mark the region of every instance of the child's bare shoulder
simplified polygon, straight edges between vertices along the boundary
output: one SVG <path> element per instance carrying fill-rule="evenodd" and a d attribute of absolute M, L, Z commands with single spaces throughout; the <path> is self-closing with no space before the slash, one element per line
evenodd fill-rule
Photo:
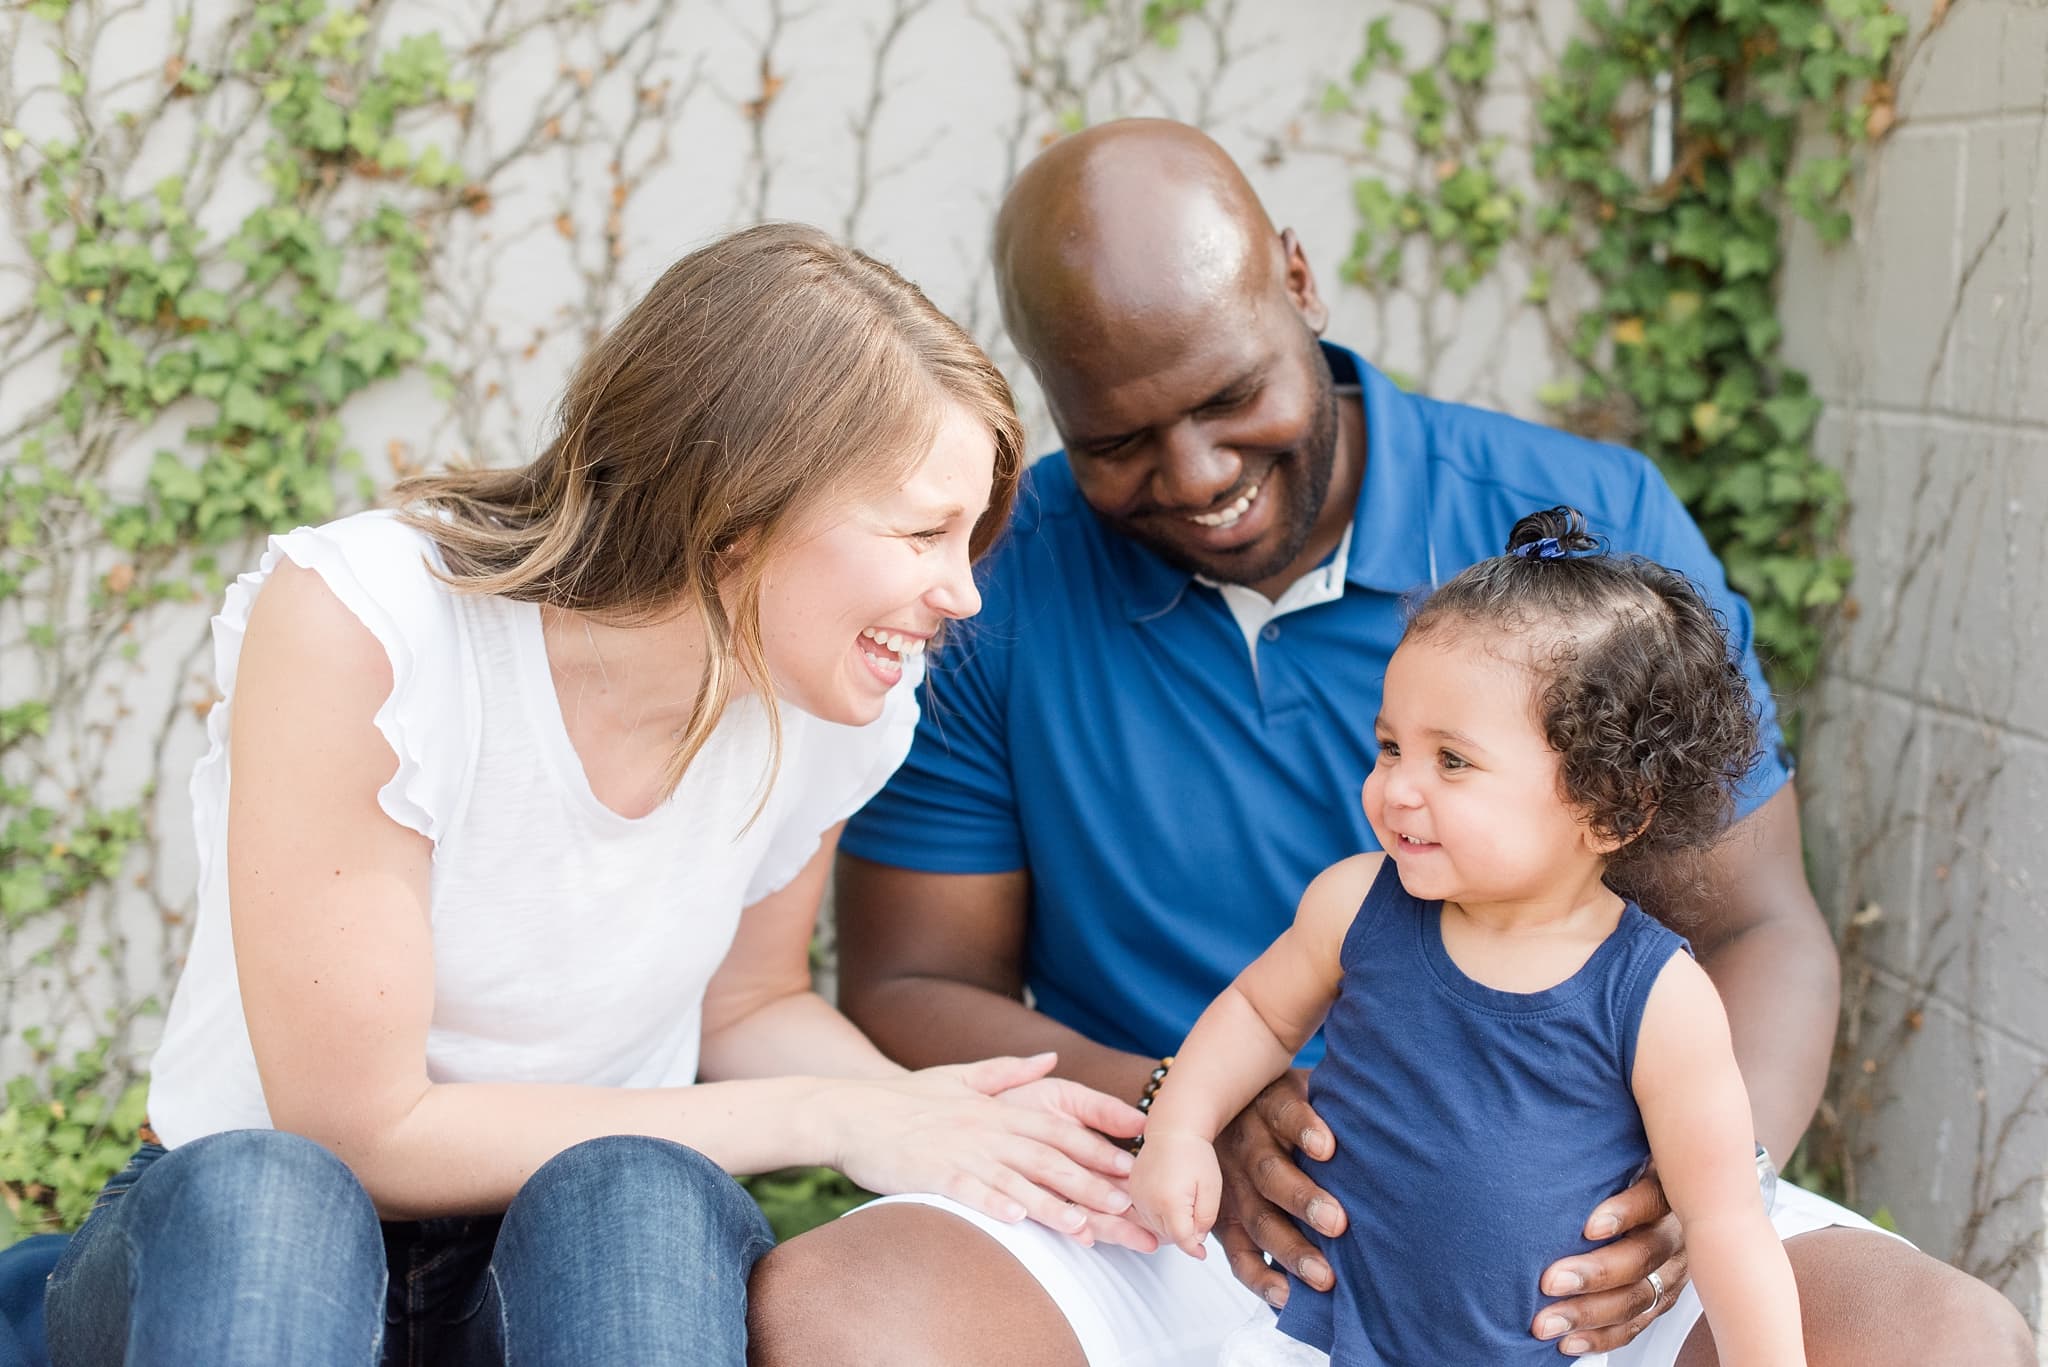
<path fill-rule="evenodd" d="M 1664 1014 L 1691 1014 L 1712 1006 L 1717 1013 L 1721 1006 L 1718 991 L 1707 973 L 1690 953 L 1678 949 L 1666 960 L 1653 983 L 1646 1009 Z"/>
<path fill-rule="evenodd" d="M 1328 867 L 1315 878 L 1303 894 L 1297 920 L 1341 917 L 1347 924 L 1370 890 L 1386 859 L 1385 853 L 1374 851 L 1351 856 Z"/>
<path fill-rule="evenodd" d="M 1645 1091 L 1661 1081 L 1696 1079 L 1703 1070 L 1725 1064 L 1733 1068 L 1732 1043 L 1725 1010 L 1714 982 L 1689 953 L 1677 952 L 1664 964 L 1648 994 L 1639 1026 L 1633 1082 L 1641 1101 Z"/>

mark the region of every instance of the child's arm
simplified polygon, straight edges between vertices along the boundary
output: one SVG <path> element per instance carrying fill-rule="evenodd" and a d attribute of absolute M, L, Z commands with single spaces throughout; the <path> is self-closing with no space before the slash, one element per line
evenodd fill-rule
<path fill-rule="evenodd" d="M 1633 1084 L 1659 1178 L 1682 1227 L 1690 1267 L 1724 1367 L 1805 1367 L 1800 1310 L 1791 1267 L 1762 1203 L 1755 1175 L 1753 1121 L 1748 1096 L 1733 1054 L 1725 1011 L 1711 980 L 1688 955 L 1675 954 L 1650 992 L 1639 1033 Z"/>
<path fill-rule="evenodd" d="M 1217 1215 L 1222 1182 L 1212 1146 L 1216 1136 L 1271 1080 L 1281 1074 L 1320 1024 L 1342 980 L 1341 949 L 1346 934 L 1385 856 L 1376 853 L 1354 856 L 1322 872 L 1303 894 L 1294 923 L 1204 1011 L 1178 1053 L 1148 1119 L 1144 1144 L 1132 1176 L 1132 1195 L 1142 1219 L 1156 1232 L 1194 1257 L 1204 1257 L 1203 1242 Z"/>

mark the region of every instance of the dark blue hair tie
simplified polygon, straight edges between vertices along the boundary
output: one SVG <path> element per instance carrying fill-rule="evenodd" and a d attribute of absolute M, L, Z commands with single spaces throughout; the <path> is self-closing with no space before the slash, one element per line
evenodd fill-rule
<path fill-rule="evenodd" d="M 1545 537 L 1516 547 L 1513 554 L 1524 558 L 1550 560 L 1568 558 L 1571 553 L 1562 546 L 1556 537 Z"/>

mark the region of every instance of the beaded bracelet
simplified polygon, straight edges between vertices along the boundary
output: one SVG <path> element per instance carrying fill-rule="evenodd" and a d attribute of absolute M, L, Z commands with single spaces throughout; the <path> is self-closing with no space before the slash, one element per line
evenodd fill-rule
<path fill-rule="evenodd" d="M 1158 1064 L 1152 1071 L 1135 1106 L 1142 1113 L 1148 1114 L 1174 1061 L 1174 1055 L 1161 1057 Z M 1143 1135 L 1134 1138 L 1130 1146 L 1131 1152 L 1136 1153 L 1143 1145 Z"/>

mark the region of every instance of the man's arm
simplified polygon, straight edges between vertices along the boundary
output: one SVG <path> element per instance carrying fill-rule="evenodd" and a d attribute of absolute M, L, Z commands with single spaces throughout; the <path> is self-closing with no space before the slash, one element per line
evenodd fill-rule
<path fill-rule="evenodd" d="M 1824 1088 L 1839 1012 L 1839 958 L 1833 938 L 1805 879 L 1797 798 L 1789 782 L 1748 817 L 1733 827 L 1711 856 L 1710 895 L 1699 909 L 1694 946 L 1721 996 L 1731 1024 L 1735 1051 L 1751 1100 L 1759 1139 L 1779 1162 L 1788 1157 L 1810 1121 Z"/>
<path fill-rule="evenodd" d="M 939 874 L 881 864 L 841 852 L 836 867 L 835 896 L 841 1009 L 891 1057 L 912 1068 L 1005 1055 L 1058 1051 L 1056 1074 L 1126 1100 L 1138 1097 L 1157 1060 L 1106 1047 L 1024 1005 L 1022 998 L 1030 876 L 1025 870 L 991 874 Z"/>

